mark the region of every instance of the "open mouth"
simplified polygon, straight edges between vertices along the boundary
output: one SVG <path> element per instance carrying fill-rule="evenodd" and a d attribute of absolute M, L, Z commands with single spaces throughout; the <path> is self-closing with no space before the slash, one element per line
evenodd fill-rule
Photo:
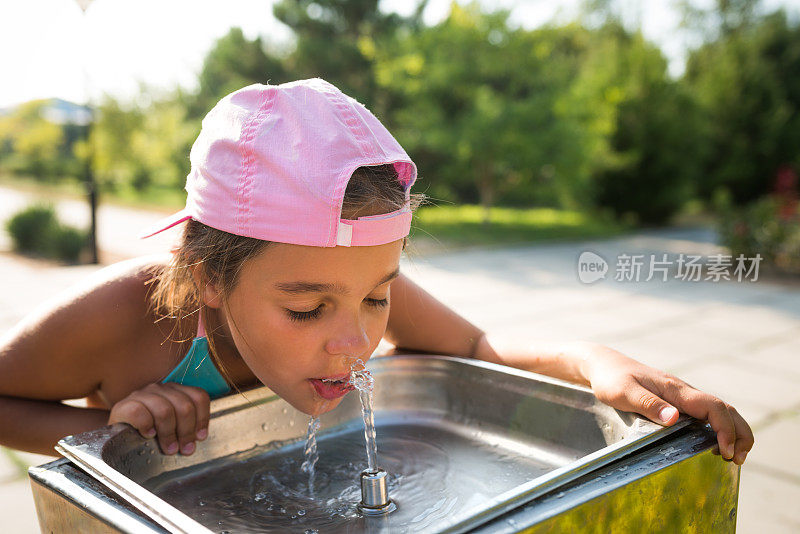
<path fill-rule="evenodd" d="M 347 378 L 339 379 L 330 379 L 324 378 L 322 379 L 318 379 L 322 382 L 328 384 L 343 384 L 349 381 L 348 380 Z"/>
<path fill-rule="evenodd" d="M 349 374 L 343 377 L 338 378 L 308 379 L 317 393 L 326 400 L 331 400 L 339 398 L 356 388 L 350 383 L 350 376 Z"/>

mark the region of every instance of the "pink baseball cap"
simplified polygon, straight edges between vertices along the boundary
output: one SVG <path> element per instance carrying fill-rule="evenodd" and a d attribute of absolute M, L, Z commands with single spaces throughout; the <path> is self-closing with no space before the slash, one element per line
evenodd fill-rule
<path fill-rule="evenodd" d="M 201 131 L 190 152 L 191 169 L 186 181 L 187 201 L 184 209 L 160 221 L 139 235 L 142 240 L 190 219 L 229 233 L 270 241 L 323 247 L 380 245 L 405 237 L 411 231 L 410 188 L 417 176 L 416 166 L 400 145 L 374 115 L 361 104 L 320 77 L 277 85 L 253 84 L 227 95 L 203 118 Z M 341 218 L 342 203 L 347 184 L 355 169 L 361 166 L 374 166 L 392 163 L 405 192 L 405 206 L 393 212 L 350 220 Z"/>

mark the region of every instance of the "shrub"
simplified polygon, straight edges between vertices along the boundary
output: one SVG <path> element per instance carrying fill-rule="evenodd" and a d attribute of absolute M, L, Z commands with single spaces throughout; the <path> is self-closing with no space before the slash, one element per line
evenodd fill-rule
<path fill-rule="evenodd" d="M 28 253 L 45 253 L 54 229 L 58 223 L 54 209 L 51 205 L 40 204 L 31 206 L 13 216 L 6 224 L 6 228 L 12 239 L 15 251 Z"/>
<path fill-rule="evenodd" d="M 85 246 L 88 240 L 88 233 L 76 228 L 59 224 L 54 232 L 53 251 L 56 258 L 73 263 L 77 262 L 81 252 Z"/>
<path fill-rule="evenodd" d="M 722 244 L 728 247 L 735 258 L 739 253 L 749 258 L 761 254 L 763 266 L 772 267 L 783 272 L 800 274 L 800 209 L 790 214 L 786 212 L 785 205 L 780 199 L 773 196 L 767 196 L 740 208 L 732 208 L 721 203 L 719 230 Z"/>
<path fill-rule="evenodd" d="M 48 204 L 36 204 L 28 207 L 13 216 L 6 224 L 6 229 L 11 237 L 14 249 L 19 252 L 54 258 L 69 262 L 76 262 L 88 239 L 88 232 L 61 224 L 57 219 L 54 207 Z"/>

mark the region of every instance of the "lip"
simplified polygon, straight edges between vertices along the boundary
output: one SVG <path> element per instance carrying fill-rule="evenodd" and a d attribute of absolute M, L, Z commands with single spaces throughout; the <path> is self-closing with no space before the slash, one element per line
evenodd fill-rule
<path fill-rule="evenodd" d="M 335 400 L 341 398 L 349 392 L 356 388 L 351 384 L 347 383 L 342 386 L 337 386 L 324 383 L 319 379 L 307 379 L 314 391 L 321 397 L 327 400 Z"/>

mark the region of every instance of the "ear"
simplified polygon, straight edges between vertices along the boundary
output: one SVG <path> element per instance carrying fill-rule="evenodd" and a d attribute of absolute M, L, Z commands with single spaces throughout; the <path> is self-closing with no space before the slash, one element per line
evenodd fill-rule
<path fill-rule="evenodd" d="M 201 264 L 196 264 L 191 267 L 192 273 L 196 286 L 200 288 L 200 296 L 202 303 L 211 308 L 222 308 L 222 293 L 216 284 L 204 278 Z"/>

